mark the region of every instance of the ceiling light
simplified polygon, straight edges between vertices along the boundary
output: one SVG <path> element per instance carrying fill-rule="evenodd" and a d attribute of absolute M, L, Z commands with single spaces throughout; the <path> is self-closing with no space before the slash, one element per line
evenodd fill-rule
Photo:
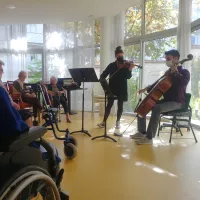
<path fill-rule="evenodd" d="M 17 8 L 13 5 L 8 5 L 7 8 L 10 9 L 14 9 Z"/>

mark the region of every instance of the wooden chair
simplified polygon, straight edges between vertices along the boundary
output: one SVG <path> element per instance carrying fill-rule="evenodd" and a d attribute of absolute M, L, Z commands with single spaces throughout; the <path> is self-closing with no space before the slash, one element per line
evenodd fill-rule
<path fill-rule="evenodd" d="M 32 107 L 32 105 L 28 103 L 23 102 L 21 95 L 19 92 L 17 92 L 13 85 L 13 81 L 7 81 L 7 85 L 8 85 L 7 87 L 10 95 L 14 102 L 18 103 L 20 107 L 21 110 L 26 109 L 31 109 Z"/>
<path fill-rule="evenodd" d="M 20 106 L 20 110 L 24 110 L 25 109 L 30 110 L 34 107 L 31 104 L 24 102 L 23 101 L 20 93 L 15 89 L 13 85 L 13 81 L 7 81 L 7 88 L 10 95 L 14 102 L 18 104 Z M 40 113 L 38 113 L 38 121 L 40 124 Z"/>

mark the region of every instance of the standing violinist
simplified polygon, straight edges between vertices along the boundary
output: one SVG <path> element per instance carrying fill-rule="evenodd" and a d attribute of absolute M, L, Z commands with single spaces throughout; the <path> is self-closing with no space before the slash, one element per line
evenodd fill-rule
<path fill-rule="evenodd" d="M 180 55 L 178 51 L 176 50 L 172 50 L 165 52 L 165 54 L 166 64 L 169 68 L 165 74 L 165 75 L 170 76 L 172 81 L 172 85 L 170 89 L 162 96 L 165 97 L 161 100 L 153 107 L 152 112 L 147 130 L 146 129 L 146 117 L 142 118 L 138 117 L 138 131 L 136 134 L 129 136 L 133 139 L 137 139 L 135 144 L 153 144 L 152 140 L 155 136 L 157 131 L 159 120 L 160 114 L 164 112 L 167 112 L 180 109 L 182 108 L 185 102 L 185 98 L 186 88 L 189 82 L 190 78 L 190 74 L 188 70 L 183 68 L 182 66 L 178 66 L 177 64 L 179 61 Z M 158 82 L 158 81 L 152 85 L 140 90 L 139 94 L 146 92 L 150 92 L 153 88 Z"/>
<path fill-rule="evenodd" d="M 124 68 L 124 62 L 125 62 L 123 57 L 124 53 L 121 47 L 119 47 L 121 46 L 117 47 L 115 51 L 115 55 L 116 61 L 112 63 L 110 63 L 100 76 L 100 80 L 105 80 L 108 75 L 109 75 L 110 79 L 109 80 L 109 86 L 111 91 L 113 95 L 117 97 L 118 103 L 117 119 L 116 124 L 116 128 L 120 128 L 120 120 L 123 110 L 123 103 L 128 100 L 127 83 L 127 79 L 130 79 L 132 76 L 132 70 L 135 66 L 131 63 L 129 68 Z M 105 126 L 105 123 L 109 115 L 114 102 L 114 98 L 108 98 L 108 102 L 104 116 L 103 122 L 97 125 L 101 128 Z"/>

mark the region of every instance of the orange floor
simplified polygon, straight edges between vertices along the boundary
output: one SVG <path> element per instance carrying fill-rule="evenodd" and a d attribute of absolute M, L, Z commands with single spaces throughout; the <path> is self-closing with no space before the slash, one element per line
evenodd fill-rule
<path fill-rule="evenodd" d="M 137 146 L 128 136 L 136 131 L 136 123 L 134 123 L 125 134 L 124 137 L 119 139 L 117 143 L 101 140 L 92 141 L 88 136 L 79 134 L 75 135 L 78 141 L 78 154 L 76 158 L 72 160 L 65 159 L 63 151 L 63 142 L 55 140 L 51 132 L 48 132 L 45 136 L 46 139 L 55 144 L 62 158 L 62 162 L 61 166 L 65 169 L 64 179 L 61 187 L 70 193 L 70 200 L 200 200 L 200 132 L 195 131 L 199 142 L 197 145 L 193 139 L 177 139 L 172 140 L 172 144 L 168 143 L 170 130 L 166 128 L 161 134 L 160 138 L 156 137 L 153 146 Z M 90 113 L 86 113 L 85 128 L 94 136 L 103 134 L 103 129 L 100 129 L 95 125 L 102 120 L 97 113 L 93 118 Z M 81 115 L 72 115 L 72 124 L 68 124 L 64 122 L 64 117 L 60 125 L 63 129 L 67 127 L 72 131 L 81 129 Z M 110 117 L 108 124 L 109 135 L 113 136 L 115 117 Z M 130 123 L 133 118 L 129 116 L 122 116 L 122 131 Z M 184 131 L 184 137 L 188 138 L 192 138 L 192 134 Z M 180 134 L 174 134 L 174 137 L 179 138 Z"/>

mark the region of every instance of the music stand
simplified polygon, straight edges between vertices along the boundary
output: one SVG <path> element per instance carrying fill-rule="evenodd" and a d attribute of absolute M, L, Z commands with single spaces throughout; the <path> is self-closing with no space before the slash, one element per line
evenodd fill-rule
<path fill-rule="evenodd" d="M 71 134 L 81 132 L 86 134 L 91 137 L 91 136 L 88 132 L 88 131 L 84 129 L 84 92 L 85 88 L 84 83 L 87 82 L 98 82 L 98 79 L 95 72 L 94 68 L 72 68 L 74 69 L 69 69 L 69 71 L 71 75 L 71 76 L 75 82 L 83 82 L 82 99 L 82 129 L 78 131 L 71 132 Z"/>
<path fill-rule="evenodd" d="M 105 95 L 105 113 L 106 111 L 106 105 L 107 107 L 106 102 L 107 98 L 111 98 L 115 99 L 117 97 L 113 95 L 107 82 L 106 79 L 104 80 L 100 80 L 100 82 L 104 91 Z M 106 123 L 107 119 L 105 122 L 104 131 L 104 135 L 94 137 L 90 140 L 96 140 L 94 139 L 102 138 L 109 139 L 115 142 L 117 142 L 115 139 L 107 135 L 107 121 Z"/>

